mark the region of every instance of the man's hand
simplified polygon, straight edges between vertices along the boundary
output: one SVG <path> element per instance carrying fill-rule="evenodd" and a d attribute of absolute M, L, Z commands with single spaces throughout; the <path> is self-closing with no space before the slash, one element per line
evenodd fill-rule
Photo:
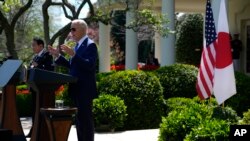
<path fill-rule="evenodd" d="M 38 65 L 38 63 L 33 61 L 32 64 L 33 67 L 37 67 Z"/>
<path fill-rule="evenodd" d="M 62 44 L 64 45 L 60 45 L 60 47 L 64 53 L 65 52 L 67 54 L 69 54 L 72 58 L 75 54 L 75 53 L 73 49 L 72 50 L 69 46 Z"/>
<path fill-rule="evenodd" d="M 55 57 L 59 57 L 60 53 L 58 48 L 54 48 L 50 45 L 48 45 L 48 51 L 51 52 L 49 53 Z"/>

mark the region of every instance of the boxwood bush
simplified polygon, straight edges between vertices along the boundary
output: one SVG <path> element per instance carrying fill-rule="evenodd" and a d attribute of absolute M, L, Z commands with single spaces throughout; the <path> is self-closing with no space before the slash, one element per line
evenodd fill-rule
<path fill-rule="evenodd" d="M 243 113 L 243 116 L 242 121 L 241 119 L 239 123 L 243 125 L 246 125 L 244 124 L 249 125 L 250 125 L 250 109 L 248 109 L 248 111 Z"/>
<path fill-rule="evenodd" d="M 185 137 L 184 141 L 228 141 L 229 139 L 229 128 L 230 126 L 228 122 L 223 120 L 213 119 L 206 119 L 202 121 L 201 122 L 198 127 L 193 128 L 191 132 Z"/>
<path fill-rule="evenodd" d="M 176 48 L 176 58 L 177 62 L 182 63 L 192 64 L 198 66 L 200 63 L 201 54 L 203 41 L 203 15 L 201 14 L 186 14 L 181 17 L 184 17 L 183 22 L 179 25 L 177 29 Z"/>
<path fill-rule="evenodd" d="M 124 101 L 127 107 L 127 111 L 128 115 L 127 119 L 125 122 L 125 129 L 137 129 L 154 128 L 158 128 L 161 120 L 161 116 L 163 111 L 162 108 L 163 100 L 162 87 L 157 77 L 154 75 L 147 74 L 142 71 L 129 70 L 117 72 L 106 77 L 102 79 L 99 83 L 99 89 L 100 93 L 106 93 L 117 96 L 121 97 Z"/>
<path fill-rule="evenodd" d="M 184 108 L 186 108 L 195 104 L 197 104 L 195 101 L 189 98 L 176 97 L 174 98 L 170 98 L 166 100 L 166 106 L 167 110 L 166 112 L 168 113 L 174 110 L 180 110 Z"/>
<path fill-rule="evenodd" d="M 198 68 L 192 65 L 182 64 L 174 64 L 174 65 L 162 67 L 155 71 L 159 79 L 161 84 L 163 87 L 163 92 L 164 98 L 177 97 L 182 97 L 193 98 L 191 97 L 197 96 L 197 94 L 195 86 L 197 78 L 198 70 Z"/>
<path fill-rule="evenodd" d="M 230 107 L 223 107 L 219 106 L 215 106 L 211 108 L 213 108 L 213 113 L 211 118 L 213 119 L 214 118 L 227 121 L 228 122 L 234 124 L 239 123 L 237 122 L 241 119 L 240 118 L 237 114 L 235 110 L 234 110 Z"/>
<path fill-rule="evenodd" d="M 194 97 L 193 99 L 187 98 L 175 97 L 177 98 L 170 98 L 166 100 L 167 112 L 168 113 L 172 111 L 173 110 L 180 110 L 184 108 L 193 107 L 191 106 L 197 104 L 202 105 L 206 105 L 205 109 L 206 108 L 211 110 L 210 114 L 212 115 L 207 115 L 207 117 L 211 116 L 211 118 L 215 118 L 220 120 L 224 120 L 229 122 L 232 123 L 237 123 L 240 119 L 235 110 L 234 111 L 231 107 L 225 106 L 227 107 L 218 106 L 217 102 L 216 102 L 215 98 L 210 97 L 212 98 L 205 100 L 201 100 L 197 98 L 199 97 Z"/>
<path fill-rule="evenodd" d="M 93 110 L 95 125 L 96 127 L 100 127 L 102 125 L 109 125 L 110 130 L 111 129 L 115 129 L 121 127 L 123 127 L 127 114 L 126 110 L 127 106 L 124 104 L 124 100 L 123 100 L 120 98 L 119 97 L 106 94 L 101 94 L 98 98 L 94 99 L 93 104 Z"/>
<path fill-rule="evenodd" d="M 225 103 L 225 105 L 226 105 L 233 108 L 238 114 L 238 115 L 242 117 L 243 113 L 244 112 L 245 112 L 249 109 L 250 109 L 250 77 L 245 74 L 239 72 L 235 72 L 236 84 L 237 94 L 228 99 Z"/>
<path fill-rule="evenodd" d="M 194 99 L 186 98 L 181 98 L 175 97 L 177 98 L 170 98 L 166 101 L 168 116 L 162 118 L 162 122 L 160 126 L 160 132 L 159 141 L 182 141 L 188 133 L 189 135 L 188 139 L 192 140 L 195 133 L 200 133 L 199 139 L 202 140 L 202 135 L 206 140 L 210 134 L 211 138 L 212 139 L 214 135 L 216 139 L 223 137 L 224 138 L 225 133 L 228 133 L 228 129 L 223 127 L 228 127 L 223 123 L 225 122 L 233 124 L 237 123 L 240 118 L 239 118 L 237 114 L 232 108 L 228 107 L 220 107 L 216 105 L 213 98 L 206 100 L 198 100 L 196 96 Z M 219 128 L 218 126 L 218 131 L 222 133 L 213 133 L 217 131 L 208 132 L 208 135 L 205 135 L 204 131 L 211 129 L 217 128 L 216 126 L 219 124 L 219 121 L 222 121 L 221 126 L 224 126 Z M 207 120 L 208 121 L 216 120 L 210 123 L 215 125 L 209 125 L 208 126 L 209 122 L 203 122 Z M 202 128 L 200 132 L 195 128 Z M 189 133 L 192 131 L 194 133 Z"/>
<path fill-rule="evenodd" d="M 189 133 L 193 127 L 195 127 L 199 125 L 201 121 L 207 118 L 207 115 L 211 115 L 208 113 L 210 112 L 205 106 L 197 104 L 194 104 L 187 107 L 180 109 L 174 110 L 169 113 L 167 117 L 163 117 L 162 122 L 160 125 L 160 132 L 159 141 L 183 141 L 183 140 L 188 132 Z"/>
<path fill-rule="evenodd" d="M 17 94 L 16 96 L 16 100 L 17 110 L 20 117 L 29 116 L 31 116 L 32 108 L 32 99 L 31 94 Z"/>
<path fill-rule="evenodd" d="M 112 71 L 108 72 L 100 72 L 96 74 L 96 81 L 99 82 L 100 82 L 101 79 L 105 78 L 105 77 L 114 73 L 115 73 L 115 71 Z"/>

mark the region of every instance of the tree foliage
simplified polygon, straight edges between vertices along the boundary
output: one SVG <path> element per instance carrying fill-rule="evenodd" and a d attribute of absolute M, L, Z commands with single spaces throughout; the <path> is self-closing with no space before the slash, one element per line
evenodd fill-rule
<path fill-rule="evenodd" d="M 0 34 L 4 31 L 6 38 L 6 43 L 7 49 L 11 57 L 16 58 L 18 58 L 17 53 L 15 49 L 15 27 L 19 18 L 30 8 L 33 1 L 34 0 L 27 0 L 26 3 L 20 3 L 13 0 L 11 1 L 8 0 L 4 3 L 3 3 L 0 9 Z M 11 3 L 12 2 L 14 3 Z"/>
<path fill-rule="evenodd" d="M 53 18 L 49 12 L 49 8 L 56 7 L 62 9 L 64 16 L 71 21 L 75 19 L 83 19 L 89 23 L 97 23 L 100 21 L 107 24 L 113 24 L 114 15 L 112 15 L 113 7 L 114 2 L 122 7 L 123 11 L 133 10 L 136 14 L 136 20 L 123 27 L 133 29 L 138 32 L 140 28 L 144 26 L 143 30 L 150 29 L 162 33 L 167 34 L 169 31 L 167 26 L 165 26 L 168 21 L 164 18 L 165 16 L 158 14 L 153 13 L 152 8 L 153 3 L 154 5 L 154 0 L 149 0 L 146 2 L 142 2 L 142 0 L 118 0 L 114 1 L 108 0 L 102 0 L 102 4 L 97 5 L 92 4 L 91 0 L 78 0 L 74 1 L 66 0 L 56 0 L 58 1 L 50 0 L 36 0 L 38 1 L 30 0 L 23 0 L 19 1 L 13 0 L 5 0 L 5 3 L 0 3 L 1 6 L 0 11 L 0 35 L 4 30 L 5 35 L 7 50 L 12 57 L 18 58 L 16 46 L 15 41 L 16 41 L 15 37 L 16 29 L 21 34 L 17 36 L 22 37 L 23 33 L 26 33 L 26 31 L 22 30 L 23 24 L 21 24 L 20 17 L 26 13 L 33 6 L 32 4 L 37 1 L 41 2 L 40 6 L 36 9 L 42 9 L 42 19 L 36 21 L 42 22 L 42 25 L 33 24 L 38 27 L 43 27 L 43 35 L 46 45 L 53 44 L 58 40 L 58 44 L 63 44 L 70 31 L 70 23 L 65 25 L 54 33 L 52 34 L 51 26 Z M 84 6 L 89 6 L 89 13 L 87 17 L 81 17 L 81 12 Z M 24 20 L 24 18 L 30 16 L 25 16 L 21 19 Z M 32 19 L 32 18 L 26 18 L 28 20 Z M 149 10 L 142 10 L 147 9 Z"/>
<path fill-rule="evenodd" d="M 154 31 L 165 37 L 166 36 L 170 33 L 174 33 L 171 31 L 167 25 L 169 22 L 168 18 L 167 20 L 167 15 L 163 14 L 156 14 L 152 8 L 154 4 L 155 1 L 153 0 L 144 1 L 140 0 L 118 0 L 114 1 L 110 0 L 102 0 L 100 4 L 100 8 L 97 9 L 96 12 L 94 19 L 96 19 L 103 22 L 103 23 L 107 24 L 116 25 L 112 22 L 114 18 L 115 18 L 113 14 L 113 8 L 112 10 L 114 3 L 115 3 L 121 7 L 123 7 L 119 10 L 130 11 L 131 11 L 135 13 L 135 19 L 129 23 L 124 26 L 128 29 L 132 29 L 136 32 L 145 32 L 150 31 L 150 32 Z"/>
<path fill-rule="evenodd" d="M 185 63 L 195 65 L 197 66 L 200 62 L 202 48 L 203 34 L 203 16 L 200 14 L 189 14 L 185 15 L 182 15 L 185 17 L 180 19 L 184 20 L 179 24 L 179 25 L 177 29 L 177 36 L 176 47 L 177 45 L 176 54 L 177 62 L 180 63 Z"/>

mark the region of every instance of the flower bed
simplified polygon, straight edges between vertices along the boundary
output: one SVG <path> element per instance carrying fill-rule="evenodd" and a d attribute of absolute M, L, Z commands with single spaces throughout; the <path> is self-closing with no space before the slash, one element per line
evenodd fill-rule
<path fill-rule="evenodd" d="M 152 65 L 142 65 L 138 64 L 137 67 L 138 70 L 150 70 L 148 71 L 152 70 L 156 70 L 156 69 L 160 68 L 160 66 Z M 113 71 L 118 71 L 125 70 L 125 65 L 111 65 L 110 69 Z"/>
<path fill-rule="evenodd" d="M 24 84 L 25 85 L 18 85 L 16 88 L 16 94 L 29 94 L 30 92 L 28 86 Z"/>

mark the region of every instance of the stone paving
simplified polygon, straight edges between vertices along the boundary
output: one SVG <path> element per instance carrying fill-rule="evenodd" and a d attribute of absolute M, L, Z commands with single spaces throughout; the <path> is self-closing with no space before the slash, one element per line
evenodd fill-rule
<path fill-rule="evenodd" d="M 148 129 L 146 130 L 136 130 L 128 131 L 116 132 L 110 133 L 112 132 L 104 133 L 95 133 L 95 141 L 157 141 L 158 139 L 159 133 L 159 129 Z M 26 118 L 21 118 L 22 127 L 23 127 L 25 136 L 27 133 L 28 135 L 29 130 L 31 127 L 31 118 L 29 117 L 24 117 Z M 68 141 L 77 141 L 76 130 L 74 124 L 71 128 L 69 136 Z M 27 141 L 29 141 L 29 138 L 27 138 Z"/>

